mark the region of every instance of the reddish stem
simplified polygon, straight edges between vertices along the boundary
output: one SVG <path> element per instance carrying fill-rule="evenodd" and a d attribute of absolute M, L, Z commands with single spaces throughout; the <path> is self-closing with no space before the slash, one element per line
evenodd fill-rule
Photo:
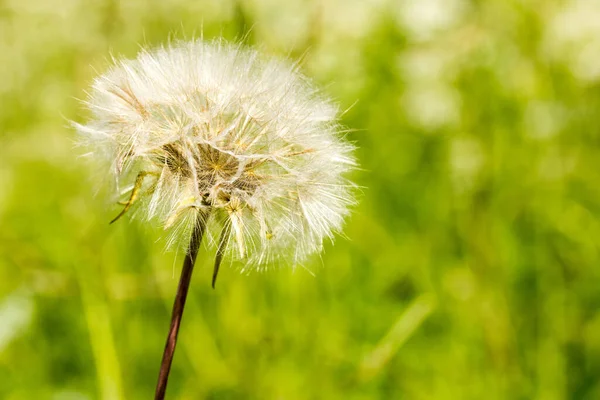
<path fill-rule="evenodd" d="M 189 245 L 183 265 L 178 287 L 173 307 L 171 319 L 171 323 L 166 342 L 160 369 L 155 395 L 155 400 L 164 400 L 166 389 L 170 370 L 177 341 L 178 334 L 193 270 L 203 236 L 206 224 L 207 214 L 199 211 L 197 218 L 190 240 Z"/>

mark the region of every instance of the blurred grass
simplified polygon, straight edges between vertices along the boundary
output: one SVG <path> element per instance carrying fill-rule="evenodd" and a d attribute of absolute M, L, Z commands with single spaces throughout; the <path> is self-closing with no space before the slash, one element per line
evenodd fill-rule
<path fill-rule="evenodd" d="M 103 195 L 93 196 L 96 186 L 73 145 L 74 134 L 67 121 L 86 118 L 78 101 L 94 76 L 108 66 L 109 53 L 133 57 L 141 45 L 159 45 L 171 37 L 242 38 L 270 53 L 302 58 L 302 69 L 340 103 L 363 169 L 355 178 L 365 188 L 360 203 L 335 246 L 328 245 L 322 260 L 307 266 L 317 277 L 303 270 L 243 276 L 225 267 L 216 291 L 210 290 L 210 256 L 198 261 L 170 381 L 169 399 L 600 399 L 600 169 L 600 7 L 596 1 L 439 0 L 207 1 L 161 1 L 0 0 L 0 399 L 146 399 L 152 397 L 182 254 L 165 253 L 160 231 L 133 221 L 107 226 L 117 210 Z"/>

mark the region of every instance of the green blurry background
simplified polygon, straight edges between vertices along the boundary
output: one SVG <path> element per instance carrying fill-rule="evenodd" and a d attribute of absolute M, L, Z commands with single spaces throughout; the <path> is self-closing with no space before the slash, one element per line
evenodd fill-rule
<path fill-rule="evenodd" d="M 240 38 L 266 52 L 301 60 L 301 68 L 339 102 L 363 169 L 352 176 L 365 189 L 344 233 L 322 256 L 302 269 L 240 275 L 234 268 L 223 268 L 216 290 L 210 289 L 212 255 L 203 251 L 195 272 L 167 394 L 169 399 L 600 399 L 600 5 L 599 1 L 437 0 L 324 0 L 170 1 L 0 0 L 0 399 L 106 400 L 152 398 L 183 254 L 166 253 L 162 231 L 125 219 L 109 227 L 108 223 L 120 210 L 104 192 L 94 195 L 98 186 L 74 145 L 76 138 L 68 120 L 84 121 L 87 113 L 79 102 L 94 76 L 108 68 L 110 55 L 133 57 L 141 46 L 163 44 L 173 37 Z"/>

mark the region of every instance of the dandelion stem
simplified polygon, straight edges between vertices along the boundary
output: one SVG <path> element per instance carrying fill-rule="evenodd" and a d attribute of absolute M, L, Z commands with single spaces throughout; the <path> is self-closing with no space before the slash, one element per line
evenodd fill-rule
<path fill-rule="evenodd" d="M 206 226 L 206 222 L 208 215 L 206 212 L 198 211 L 196 222 L 190 240 L 189 245 L 183 265 L 178 287 L 173 307 L 170 326 L 161 363 L 159 375 L 155 395 L 155 400 L 163 400 L 165 395 L 170 370 L 177 340 L 178 333 L 194 266 Z"/>

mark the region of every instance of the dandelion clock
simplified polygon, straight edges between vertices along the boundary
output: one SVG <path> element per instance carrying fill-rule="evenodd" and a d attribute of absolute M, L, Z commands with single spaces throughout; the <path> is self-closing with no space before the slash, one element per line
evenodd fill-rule
<path fill-rule="evenodd" d="M 325 238 L 330 238 L 339 230 L 353 200 L 352 185 L 344 175 L 355 166 L 352 145 L 343 140 L 341 129 L 337 121 L 337 108 L 291 65 L 282 60 L 266 58 L 256 51 L 222 41 L 206 42 L 199 41 L 177 42 L 167 47 L 141 51 L 135 60 L 116 60 L 108 71 L 95 79 L 86 103 L 91 112 L 90 121 L 76 126 L 92 156 L 101 160 L 114 179 L 117 195 L 121 196 L 122 210 L 112 222 L 129 213 L 158 223 L 170 232 L 170 242 L 188 244 L 156 391 L 156 399 L 163 398 L 193 267 L 204 235 L 215 245 L 213 288 L 223 259 L 230 259 L 246 270 L 266 268 L 273 265 L 294 266 L 301 264 L 309 255 L 320 252 Z"/>

